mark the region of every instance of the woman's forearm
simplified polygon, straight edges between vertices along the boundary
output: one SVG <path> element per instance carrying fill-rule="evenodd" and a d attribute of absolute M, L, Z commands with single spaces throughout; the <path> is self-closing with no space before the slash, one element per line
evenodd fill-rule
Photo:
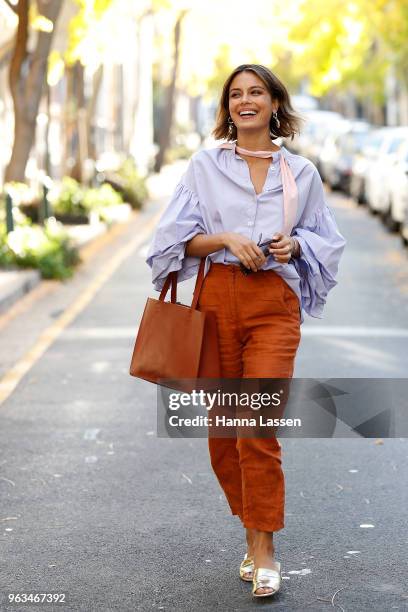
<path fill-rule="evenodd" d="M 187 256 L 200 257 L 204 257 L 211 253 L 215 252 L 226 247 L 225 239 L 226 235 L 225 233 L 219 233 L 217 234 L 198 234 L 188 241 L 186 245 L 185 253 Z"/>
<path fill-rule="evenodd" d="M 209 254 L 225 248 L 230 248 L 230 243 L 229 239 L 234 235 L 227 232 L 215 234 L 198 234 L 186 243 L 185 254 L 187 256 L 200 257 L 205 257 Z M 290 237 L 292 244 L 292 251 L 291 255 L 294 259 L 300 257 L 301 253 L 301 249 L 298 241 L 294 237 Z"/>

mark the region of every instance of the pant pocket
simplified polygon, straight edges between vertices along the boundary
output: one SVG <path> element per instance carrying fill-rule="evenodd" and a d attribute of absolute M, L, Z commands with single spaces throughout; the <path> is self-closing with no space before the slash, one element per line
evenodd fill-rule
<path fill-rule="evenodd" d="M 301 315 L 299 298 L 291 287 L 287 284 L 285 280 L 282 279 L 283 291 L 283 301 L 286 309 L 289 314 L 296 314 L 300 317 Z"/>

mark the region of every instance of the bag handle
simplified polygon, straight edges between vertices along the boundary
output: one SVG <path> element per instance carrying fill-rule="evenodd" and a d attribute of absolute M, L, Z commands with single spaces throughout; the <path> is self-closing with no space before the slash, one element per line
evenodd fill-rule
<path fill-rule="evenodd" d="M 177 300 L 177 278 L 178 272 L 174 271 L 169 273 L 164 284 L 159 297 L 159 301 L 164 301 L 167 294 L 169 288 L 171 283 L 171 302 L 176 304 Z M 206 257 L 202 257 L 200 263 L 199 269 L 197 275 L 193 296 L 191 307 L 192 309 L 196 309 L 201 289 L 204 279 L 204 269 Z"/>
<path fill-rule="evenodd" d="M 191 309 L 196 309 L 199 297 L 204 279 L 204 269 L 205 265 L 206 257 L 202 257 L 201 260 L 194 289 L 193 298 L 191 305 Z"/>
<path fill-rule="evenodd" d="M 168 291 L 171 282 L 171 302 L 176 304 L 177 298 L 177 272 L 170 272 L 167 277 L 164 284 L 159 297 L 159 301 L 164 301 Z"/>

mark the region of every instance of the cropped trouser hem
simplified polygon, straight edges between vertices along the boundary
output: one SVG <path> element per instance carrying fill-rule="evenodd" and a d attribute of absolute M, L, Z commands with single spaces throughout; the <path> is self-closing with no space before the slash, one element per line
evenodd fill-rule
<path fill-rule="evenodd" d="M 285 527 L 284 522 L 280 522 L 274 523 L 269 522 L 265 523 L 261 521 L 246 521 L 240 513 L 236 512 L 232 512 L 232 516 L 238 516 L 241 522 L 246 529 L 255 529 L 260 531 L 271 532 L 275 532 L 280 530 Z"/>
<path fill-rule="evenodd" d="M 284 528 L 284 523 L 278 523 L 274 524 L 272 523 L 268 523 L 250 522 L 252 521 L 247 522 L 243 521 L 243 526 L 248 529 L 255 529 L 260 531 L 271 532 L 275 532 L 280 530 Z"/>

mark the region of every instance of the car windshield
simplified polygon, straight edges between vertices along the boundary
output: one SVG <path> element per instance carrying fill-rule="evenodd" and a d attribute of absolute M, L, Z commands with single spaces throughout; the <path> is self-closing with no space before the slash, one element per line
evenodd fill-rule
<path fill-rule="evenodd" d="M 373 157 L 378 155 L 385 135 L 376 133 L 370 135 L 367 140 L 363 145 L 362 150 L 363 154 L 368 156 Z"/>
<path fill-rule="evenodd" d="M 400 146 L 400 145 L 407 139 L 402 136 L 398 136 L 398 137 L 393 138 L 390 142 L 387 153 L 394 153 L 398 150 Z"/>

